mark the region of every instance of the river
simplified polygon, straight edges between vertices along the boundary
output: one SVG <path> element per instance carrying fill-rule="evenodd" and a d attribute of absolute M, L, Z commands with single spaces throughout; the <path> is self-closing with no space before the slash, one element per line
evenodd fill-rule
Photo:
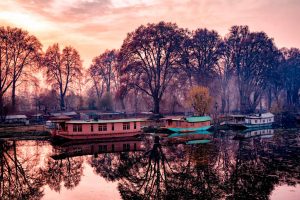
<path fill-rule="evenodd" d="M 257 199 L 288 200 L 299 199 L 300 193 L 300 130 L 296 129 L 272 129 L 262 132 L 244 132 L 224 131 L 200 135 L 181 135 L 171 138 L 161 134 L 159 140 L 153 133 L 142 137 L 121 139 L 110 141 L 94 141 L 89 143 L 77 141 L 54 143 L 47 140 L 0 140 L 0 199 L 41 199 L 45 200 L 104 199 L 112 200 L 117 199 Z"/>

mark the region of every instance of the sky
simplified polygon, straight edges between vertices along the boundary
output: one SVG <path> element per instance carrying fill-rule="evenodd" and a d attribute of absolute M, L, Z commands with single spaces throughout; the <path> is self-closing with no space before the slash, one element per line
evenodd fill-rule
<path fill-rule="evenodd" d="M 206 28 L 210 30 L 216 30 L 221 36 L 225 36 L 228 32 L 229 28 L 234 25 L 248 25 L 251 31 L 263 31 L 273 38 L 277 47 L 293 47 L 300 48 L 300 0 L 0 0 L 0 26 L 13 26 L 21 28 L 36 36 L 42 42 L 44 51 L 53 43 L 58 43 L 62 46 L 70 45 L 76 48 L 79 52 L 85 68 L 91 64 L 92 58 L 102 53 L 107 49 L 117 49 L 121 47 L 123 41 L 128 33 L 133 31 L 142 24 L 153 23 L 164 21 L 176 23 L 180 27 L 192 30 L 199 28 Z"/>

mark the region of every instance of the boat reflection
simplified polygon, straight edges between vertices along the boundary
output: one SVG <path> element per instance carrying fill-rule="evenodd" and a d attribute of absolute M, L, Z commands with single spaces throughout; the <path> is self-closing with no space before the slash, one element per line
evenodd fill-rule
<path fill-rule="evenodd" d="M 281 135 L 271 140 L 257 140 L 253 138 L 238 141 L 227 138 L 223 138 L 219 140 L 214 140 L 209 143 L 191 146 L 183 143 L 175 143 L 171 144 L 160 141 L 155 137 L 155 141 L 149 151 L 142 153 L 128 154 L 124 157 L 117 155 L 103 163 L 103 158 L 91 158 L 91 165 L 100 176 L 105 177 L 110 181 L 119 181 L 118 188 L 123 199 L 237 199 L 268 199 L 275 186 L 284 184 L 295 185 L 300 183 L 300 170 L 299 166 L 300 160 L 300 144 L 297 142 L 298 134 L 291 134 L 289 135 Z"/>
<path fill-rule="evenodd" d="M 208 131 L 196 131 L 198 132 L 182 133 L 175 133 L 171 134 L 167 137 L 165 139 L 169 145 L 174 144 L 184 143 L 185 144 L 203 144 L 211 142 L 214 138 L 212 133 Z"/>
<path fill-rule="evenodd" d="M 236 136 L 236 138 L 240 138 L 244 139 L 257 137 L 255 138 L 272 138 L 274 135 L 274 129 L 266 128 L 258 128 L 256 129 L 247 129 L 243 131 L 238 133 Z"/>
<path fill-rule="evenodd" d="M 0 199 L 6 200 L 11 199 L 40 199 L 43 195 L 42 185 L 44 184 L 42 175 L 39 173 L 39 167 L 37 166 L 38 160 L 38 154 L 31 154 L 24 152 L 20 151 L 17 147 L 16 141 L 4 141 L 0 140 Z"/>
<path fill-rule="evenodd" d="M 105 187 L 107 182 L 117 182 L 119 192 L 122 199 L 268 199 L 277 187 L 284 185 L 295 186 L 300 184 L 300 132 L 296 130 L 292 131 L 274 130 L 273 136 L 263 140 L 259 135 L 242 140 L 232 140 L 229 133 L 217 139 L 212 138 L 212 133 L 194 137 L 183 135 L 176 137 L 165 137 L 149 136 L 141 138 L 129 138 L 120 140 L 84 142 L 78 141 L 52 145 L 46 141 L 0 141 L 0 199 L 41 199 L 49 193 L 57 195 L 66 191 L 74 189 L 81 191 L 85 200 L 90 192 L 90 188 L 85 187 L 90 184 L 95 184 L 100 187 Z M 188 145 L 188 142 L 209 140 L 211 142 Z M 99 176 L 107 180 L 100 183 Z M 85 173 L 88 167 L 91 173 Z M 89 175 L 88 179 L 81 177 Z"/>
<path fill-rule="evenodd" d="M 83 156 L 88 155 L 93 155 L 97 158 L 98 154 L 109 153 L 117 153 L 133 151 L 144 151 L 144 146 L 141 138 L 133 137 L 122 137 L 120 138 L 115 138 L 111 140 L 93 140 L 89 141 L 83 140 L 78 140 L 70 141 L 57 145 L 53 145 L 53 149 L 54 155 L 50 156 L 54 159 L 57 160 L 66 158 L 71 157 Z"/>

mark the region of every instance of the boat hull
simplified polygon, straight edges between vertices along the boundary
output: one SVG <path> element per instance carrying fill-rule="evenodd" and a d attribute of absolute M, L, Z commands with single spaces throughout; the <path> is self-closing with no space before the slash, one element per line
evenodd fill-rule
<path fill-rule="evenodd" d="M 131 137 L 136 136 L 141 134 L 141 132 L 127 132 L 125 133 L 114 133 L 96 134 L 76 134 L 64 133 L 60 133 L 52 134 L 53 138 L 55 139 L 59 139 L 76 140 L 86 140 L 103 139 L 116 138 L 127 137 Z"/>
<path fill-rule="evenodd" d="M 179 133 L 179 132 L 182 133 L 196 132 L 201 131 L 205 131 L 209 129 L 210 128 L 212 127 L 210 126 L 202 126 L 204 127 L 192 128 L 167 128 L 168 130 Z"/>
<path fill-rule="evenodd" d="M 247 128 L 259 128 L 268 127 L 272 127 L 273 123 L 267 123 L 263 124 L 245 124 L 243 125 Z"/>

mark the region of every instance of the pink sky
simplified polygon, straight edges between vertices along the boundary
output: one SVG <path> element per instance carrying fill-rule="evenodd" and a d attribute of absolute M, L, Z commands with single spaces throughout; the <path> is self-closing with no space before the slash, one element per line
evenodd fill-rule
<path fill-rule="evenodd" d="M 181 27 L 193 30 L 197 28 L 203 28 L 214 29 L 224 36 L 232 25 L 249 25 L 251 31 L 265 31 L 269 36 L 273 38 L 278 47 L 296 47 L 300 48 L 300 28 L 299 24 L 300 16 L 300 0 L 159 0 L 45 0 L 8 0 L 4 1 L 0 1 L 0 24 L 20 27 L 28 31 L 39 38 L 45 49 L 50 45 L 57 42 L 62 45 L 73 45 L 79 52 L 86 68 L 90 65 L 92 58 L 103 52 L 107 49 L 120 48 L 121 44 L 127 33 L 135 30 L 139 25 L 149 23 L 158 22 L 163 20 L 176 23 Z"/>

